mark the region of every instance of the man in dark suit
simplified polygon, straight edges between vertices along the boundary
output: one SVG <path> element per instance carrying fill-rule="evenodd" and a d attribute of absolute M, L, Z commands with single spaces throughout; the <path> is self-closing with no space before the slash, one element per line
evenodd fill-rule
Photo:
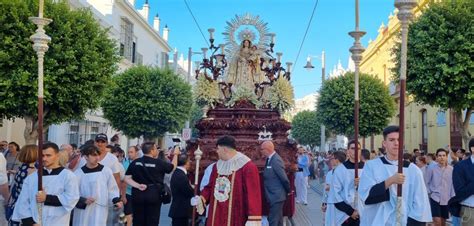
<path fill-rule="evenodd" d="M 291 191 L 289 181 L 285 172 L 285 168 L 284 163 L 280 156 L 275 152 L 273 143 L 270 141 L 265 141 L 261 146 L 261 153 L 267 157 L 266 162 L 265 168 L 263 173 L 264 181 L 264 186 L 266 199 L 269 204 L 270 208 L 268 219 L 270 226 L 283 226 L 283 206 L 286 199 L 288 195 Z"/>
<path fill-rule="evenodd" d="M 189 226 L 189 220 L 191 217 L 192 211 L 192 207 L 190 201 L 194 195 L 194 191 L 188 179 L 187 174 L 190 164 L 188 157 L 184 153 L 178 157 L 177 169 L 173 173 L 170 181 L 172 196 L 172 200 L 168 216 L 172 218 L 172 226 Z"/>
<path fill-rule="evenodd" d="M 454 190 L 456 195 L 450 201 L 450 206 L 454 216 L 460 215 L 462 221 L 462 225 L 474 225 L 474 205 L 474 158 L 472 155 L 470 158 L 463 160 L 459 162 L 454 166 L 453 175 L 452 177 Z M 472 138 L 469 143 L 469 149 L 471 152 L 474 151 L 474 138 Z"/>

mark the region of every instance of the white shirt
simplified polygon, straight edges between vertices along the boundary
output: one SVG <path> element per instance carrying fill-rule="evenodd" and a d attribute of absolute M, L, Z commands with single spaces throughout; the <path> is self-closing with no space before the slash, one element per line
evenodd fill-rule
<path fill-rule="evenodd" d="M 216 162 L 212 163 L 205 169 L 204 174 L 201 181 L 200 187 L 200 191 L 202 191 L 206 185 L 208 185 L 210 178 L 210 176 L 212 172 L 213 166 L 217 163 L 214 163 Z"/>
<path fill-rule="evenodd" d="M 268 162 L 270 162 L 271 158 L 276 154 L 275 150 L 269 157 L 268 155 Z"/>
<path fill-rule="evenodd" d="M 472 195 L 466 199 L 459 204 L 467 206 L 471 207 L 474 207 L 474 195 Z M 470 155 L 472 156 L 470 158 L 472 163 L 474 164 L 474 156 Z"/>
<path fill-rule="evenodd" d="M 6 160 L 3 154 L 1 152 L 0 155 L 0 185 L 2 185 L 8 183 L 8 181 L 6 169 Z"/>
<path fill-rule="evenodd" d="M 123 181 L 125 177 L 125 169 L 122 164 L 119 164 L 118 168 L 119 167 L 120 180 Z"/>
<path fill-rule="evenodd" d="M 0 185 L 3 185 L 8 183 L 7 173 L 6 166 L 6 160 L 3 154 L 1 152 L 0 155 Z M 2 196 L 0 196 L 0 201 L 4 200 L 4 197 Z"/>
<path fill-rule="evenodd" d="M 187 176 L 187 171 L 184 167 L 180 166 L 176 166 L 178 167 L 176 168 L 182 170 Z"/>

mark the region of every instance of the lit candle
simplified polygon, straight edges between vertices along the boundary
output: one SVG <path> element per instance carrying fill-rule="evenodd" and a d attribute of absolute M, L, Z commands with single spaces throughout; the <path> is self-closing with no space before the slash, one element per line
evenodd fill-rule
<path fill-rule="evenodd" d="M 43 18 L 43 12 L 44 4 L 44 0 L 40 0 L 39 3 L 39 17 L 42 18 Z"/>
<path fill-rule="evenodd" d="M 213 34 L 215 30 L 214 28 L 209 28 L 208 31 L 210 34 L 210 39 L 214 39 Z"/>

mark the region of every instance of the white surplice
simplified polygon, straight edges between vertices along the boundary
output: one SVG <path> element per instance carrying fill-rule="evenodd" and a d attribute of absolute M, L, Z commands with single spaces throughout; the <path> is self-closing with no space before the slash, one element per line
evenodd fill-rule
<path fill-rule="evenodd" d="M 42 206 L 42 225 L 53 226 L 60 226 L 69 225 L 70 214 L 79 199 L 79 192 L 77 178 L 72 172 L 61 167 L 49 172 L 43 170 L 43 187 L 48 195 L 56 196 L 60 203 L 59 206 L 52 206 L 45 203 Z M 28 218 L 32 218 L 35 222 L 39 222 L 39 217 L 36 199 L 38 184 L 38 175 L 35 173 L 28 176 L 24 181 L 23 186 L 15 207 L 12 217 L 13 220 L 18 221 Z"/>
<path fill-rule="evenodd" d="M 113 176 L 111 169 L 102 165 L 100 165 L 93 169 L 90 169 L 84 166 L 76 170 L 75 173 L 79 182 L 80 198 L 93 198 L 95 199 L 94 203 L 87 205 L 85 209 L 74 208 L 73 226 L 94 225 L 106 225 L 108 210 L 113 204 L 112 199 L 120 197 L 119 189 Z"/>
<path fill-rule="evenodd" d="M 384 181 L 396 173 L 398 168 L 396 161 L 389 161 L 385 156 L 368 161 L 365 165 L 364 169 L 360 179 L 359 190 L 360 197 L 365 206 L 361 212 L 361 225 L 368 226 L 395 226 L 397 213 L 396 211 L 397 201 L 397 185 L 391 185 L 389 189 L 385 191 Z M 406 162 L 403 168 L 403 173 L 405 176 L 405 181 L 402 188 L 402 196 L 401 215 L 402 225 L 406 225 L 409 217 L 420 222 L 432 222 L 431 211 L 427 191 L 421 170 L 414 164 Z"/>
<path fill-rule="evenodd" d="M 331 197 L 331 208 L 330 212 L 332 216 L 330 218 L 330 225 L 340 225 L 344 223 L 350 216 L 344 212 L 336 208 L 336 203 L 344 203 L 352 208 L 356 210 L 360 213 L 361 208 L 363 208 L 362 204 L 358 198 L 356 201 L 356 193 L 354 181 L 355 175 L 355 171 L 354 164 L 348 160 L 335 168 L 333 173 L 330 186 L 329 197 Z M 363 170 L 364 164 L 360 161 L 358 171 L 360 176 Z"/>
<path fill-rule="evenodd" d="M 335 199 L 334 194 L 330 192 L 332 188 L 333 178 L 333 174 L 335 169 L 328 171 L 327 176 L 326 174 L 326 179 L 325 183 L 329 186 L 329 192 L 324 189 L 324 193 L 323 198 L 326 203 L 325 222 L 324 226 L 336 226 L 335 221 L 335 205 L 334 207 Z"/>

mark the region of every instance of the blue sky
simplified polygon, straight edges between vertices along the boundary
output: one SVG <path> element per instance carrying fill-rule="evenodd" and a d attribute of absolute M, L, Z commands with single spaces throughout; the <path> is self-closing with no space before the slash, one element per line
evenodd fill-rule
<path fill-rule="evenodd" d="M 187 0 L 189 5 L 206 37 L 208 38 L 207 29 L 211 27 L 216 29 L 215 38 L 215 44 L 223 43 L 223 38 L 221 34 L 224 30 L 226 22 L 238 15 L 249 13 L 260 16 L 267 24 L 270 31 L 276 33 L 276 43 L 275 50 L 283 53 L 282 62 L 290 61 L 294 63 L 316 0 Z M 292 83 L 294 87 L 296 98 L 300 98 L 318 90 L 321 84 L 321 60 L 313 59 L 314 70 L 308 72 L 304 67 L 307 55 L 320 55 L 323 49 L 326 53 L 326 68 L 327 75 L 340 58 L 344 67 L 348 66 L 347 61 L 350 55 L 349 50 L 353 43 L 353 39 L 347 33 L 355 29 L 355 0 L 319 0 L 312 23 L 301 52 L 292 74 Z M 161 19 L 161 27 L 167 25 L 170 29 L 169 41 L 171 46 L 187 57 L 188 48 L 191 47 L 196 51 L 206 46 L 205 42 L 186 7 L 184 0 L 149 0 L 150 9 L 150 23 L 152 23 L 152 17 L 158 13 Z M 386 25 L 390 12 L 394 10 L 393 0 L 360 0 L 360 29 L 367 32 L 361 42 L 366 48 L 369 39 L 375 39 L 379 26 L 383 21 Z M 135 8 L 141 8 L 145 0 L 136 0 Z M 201 56 L 194 56 L 193 61 L 200 60 Z"/>

